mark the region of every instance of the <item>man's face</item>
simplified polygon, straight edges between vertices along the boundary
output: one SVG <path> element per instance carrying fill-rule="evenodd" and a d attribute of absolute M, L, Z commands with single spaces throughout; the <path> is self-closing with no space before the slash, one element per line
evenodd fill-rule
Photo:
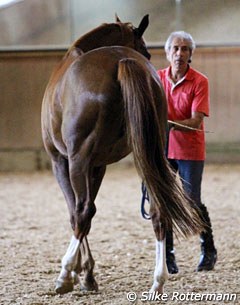
<path fill-rule="evenodd" d="M 177 38 L 178 37 L 174 38 L 172 42 L 171 47 L 167 55 L 169 56 L 167 57 L 173 67 L 178 70 L 186 67 L 191 56 L 191 51 L 188 44 L 188 41 L 184 40 L 185 39 Z"/>

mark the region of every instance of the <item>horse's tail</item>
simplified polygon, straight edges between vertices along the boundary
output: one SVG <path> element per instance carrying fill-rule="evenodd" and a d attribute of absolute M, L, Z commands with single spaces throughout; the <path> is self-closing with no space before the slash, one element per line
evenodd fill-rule
<path fill-rule="evenodd" d="M 125 111 L 126 125 L 129 143 L 132 149 L 136 167 L 139 174 L 146 186 L 150 197 L 150 216 L 154 217 L 155 213 L 160 214 L 160 218 L 161 222 L 167 229 L 174 228 L 176 233 L 179 233 L 184 236 L 199 233 L 203 228 L 199 215 L 186 196 L 177 182 L 176 177 L 167 162 L 164 151 L 166 138 L 167 110 L 165 95 L 157 75 L 153 68 L 147 69 L 140 63 L 134 59 L 123 59 L 119 62 L 118 73 L 118 79 L 120 83 L 125 107 Z"/>

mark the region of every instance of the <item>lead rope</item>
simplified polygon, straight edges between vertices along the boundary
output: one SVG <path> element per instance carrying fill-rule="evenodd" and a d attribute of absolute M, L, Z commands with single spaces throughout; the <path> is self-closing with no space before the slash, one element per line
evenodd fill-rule
<path fill-rule="evenodd" d="M 147 191 L 147 189 L 143 181 L 142 183 L 142 188 L 141 186 L 142 191 L 142 195 L 141 208 L 141 213 L 143 218 L 147 220 L 149 220 L 151 219 L 150 215 L 146 212 L 145 207 L 145 202 L 147 201 L 149 204 L 149 195 Z M 167 133 L 166 138 L 166 143 L 167 141 L 165 148 L 165 155 L 167 155 L 168 146 L 169 134 L 169 128 L 167 128 L 166 133 Z"/>
<path fill-rule="evenodd" d="M 142 181 L 142 188 L 141 186 L 142 192 L 141 210 L 142 217 L 147 220 L 150 220 L 151 218 L 147 212 L 146 212 L 145 208 L 145 204 L 146 200 L 149 204 L 149 196 L 146 187 Z M 168 120 L 168 123 L 171 123 L 178 126 L 186 128 L 191 130 L 198 131 L 206 133 L 213 133 L 212 131 L 208 131 L 195 128 L 191 127 L 179 123 L 173 122 L 175 121 Z M 165 152 L 167 156 L 168 145 L 169 135 L 169 130 L 167 130 L 167 136 L 166 150 Z"/>
<path fill-rule="evenodd" d="M 149 197 L 146 186 L 145 186 L 143 182 L 142 183 L 142 188 L 141 186 L 142 194 L 141 209 L 141 213 L 143 218 L 147 220 L 150 220 L 151 218 L 147 212 L 146 213 L 145 206 L 145 205 L 146 200 L 149 204 Z"/>

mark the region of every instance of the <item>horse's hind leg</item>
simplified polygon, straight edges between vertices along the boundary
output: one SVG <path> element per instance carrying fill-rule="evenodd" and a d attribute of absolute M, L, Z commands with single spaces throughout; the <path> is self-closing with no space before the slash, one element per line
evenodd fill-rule
<path fill-rule="evenodd" d="M 83 279 L 81 287 L 85 290 L 97 290 L 98 286 L 94 278 L 93 271 L 95 262 L 94 261 L 89 247 L 88 242 L 86 237 L 90 230 L 92 217 L 94 216 L 96 210 L 94 201 L 98 192 L 100 186 L 106 170 L 106 166 L 96 167 L 92 168 L 82 165 L 81 159 L 77 157 L 70 159 L 70 179 L 71 183 L 75 196 L 76 207 L 75 210 L 75 228 L 74 233 L 75 237 L 81 241 L 80 246 L 80 250 L 78 256 L 78 262 L 72 270 L 78 273 L 83 272 Z M 86 159 L 84 163 L 86 163 L 87 163 Z M 85 167 L 84 171 L 83 166 Z"/>
<path fill-rule="evenodd" d="M 88 242 L 87 237 L 88 236 L 85 236 L 80 244 L 79 252 L 76 256 L 77 260 L 75 264 L 75 266 L 71 272 L 72 279 L 71 277 L 71 279 L 73 284 L 77 284 L 80 283 L 81 290 L 91 291 L 95 290 L 96 292 L 98 289 L 98 285 L 96 281 L 95 280 L 93 273 L 95 262 L 92 256 Z M 83 272 L 83 276 L 81 282 L 79 275 Z"/>
<path fill-rule="evenodd" d="M 73 290 L 73 286 L 77 281 L 77 275 L 73 274 L 72 270 L 77 263 L 79 254 L 79 241 L 73 236 L 70 243 L 67 251 L 65 255 L 62 260 L 62 268 L 59 276 L 56 283 L 56 289 L 55 287 L 56 292 L 61 294 L 69 292 Z M 75 196 L 71 185 L 68 168 L 69 164 L 67 159 L 60 154 L 55 153 L 52 160 L 52 166 L 54 174 L 56 178 L 63 193 L 67 203 L 70 216 L 70 220 L 73 230 L 75 225 L 74 223 L 75 201 Z"/>
<path fill-rule="evenodd" d="M 80 273 L 81 271 L 83 274 L 83 278 L 81 282 L 81 289 L 90 291 L 94 290 L 98 291 L 98 285 L 94 278 L 93 272 L 94 268 L 95 262 L 92 256 L 90 248 L 88 242 L 87 237 L 85 236 L 82 241 L 80 248 L 80 254 L 78 257 L 78 264 L 76 270 L 75 269 L 76 274 Z M 95 200 L 103 178 L 106 170 L 106 166 L 102 166 L 100 167 L 95 167 L 92 174 L 91 181 L 92 198 Z"/>
<path fill-rule="evenodd" d="M 60 294 L 64 294 L 73 290 L 75 284 L 79 283 L 79 277 L 77 272 L 71 270 L 75 269 L 81 260 L 79 248 L 81 243 L 73 236 L 71 240 L 67 251 L 62 260 L 62 266 L 60 274 L 57 280 L 56 285 L 55 291 Z M 55 153 L 52 157 L 52 166 L 53 172 L 63 193 L 67 203 L 70 216 L 70 221 L 73 231 L 75 227 L 75 221 L 74 216 L 76 204 L 75 203 L 75 195 L 72 188 L 70 180 L 69 171 L 69 164 L 68 160 L 60 154 L 55 152 Z"/>
<path fill-rule="evenodd" d="M 82 290 L 93 291 L 93 290 L 97 291 L 98 289 L 98 285 L 94 277 L 93 271 L 94 269 L 95 262 L 92 256 L 89 246 L 88 241 L 86 236 L 82 241 L 80 249 L 81 257 L 81 267 L 83 274 L 83 278 L 81 282 L 81 288 Z"/>
<path fill-rule="evenodd" d="M 80 240 L 75 238 L 73 235 L 68 248 L 68 249 L 62 260 L 62 268 L 59 276 L 57 280 L 55 291 L 60 294 L 63 294 L 72 291 L 75 283 L 75 279 L 73 276 L 72 272 L 76 267 L 78 263 L 78 259 L 80 246 Z"/>
<path fill-rule="evenodd" d="M 70 222 L 73 229 L 74 229 L 74 222 L 75 202 L 75 197 L 71 184 L 69 174 L 68 165 L 69 167 L 68 161 L 66 158 L 59 154 L 52 159 L 52 166 L 53 172 L 63 193 L 67 203 L 70 217 Z"/>
<path fill-rule="evenodd" d="M 164 285 L 168 278 L 168 272 L 166 262 L 166 240 L 165 238 L 162 240 L 156 240 L 156 264 L 154 274 L 154 280 L 153 284 L 151 288 L 151 292 L 156 291 L 162 294 Z"/>
<path fill-rule="evenodd" d="M 66 253 L 62 260 L 62 268 L 56 284 L 56 292 L 62 294 L 73 290 L 73 285 L 79 282 L 78 274 L 83 270 L 83 283 L 81 287 L 86 290 L 97 290 L 97 284 L 93 275 L 94 261 L 92 257 L 86 237 L 90 229 L 91 219 L 95 212 L 94 200 L 96 196 L 106 169 L 105 166 L 96 168 L 92 171 L 88 170 L 86 174 L 82 173 L 81 169 L 81 165 L 78 158 L 69 160 L 63 159 L 57 159 L 57 161 L 53 162 L 54 173 L 61 187 L 67 201 L 69 209 L 71 222 L 75 234 L 72 238 Z"/>
<path fill-rule="evenodd" d="M 154 281 L 150 291 L 152 292 L 156 291 L 162 294 L 164 285 L 167 280 L 169 275 L 166 263 L 166 236 L 165 227 L 161 225 L 160 221 L 160 217 L 156 217 L 152 216 L 152 222 L 156 237 L 156 264 L 154 274 Z"/>

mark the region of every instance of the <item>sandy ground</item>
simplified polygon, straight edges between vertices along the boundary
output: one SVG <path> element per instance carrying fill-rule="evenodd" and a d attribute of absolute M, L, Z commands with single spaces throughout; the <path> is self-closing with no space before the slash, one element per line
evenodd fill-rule
<path fill-rule="evenodd" d="M 138 294 L 139 298 L 134 304 L 153 304 L 159 302 L 153 301 L 144 302 L 140 299 L 143 293 L 151 287 L 155 260 L 155 240 L 150 221 L 142 219 L 140 212 L 140 202 L 141 198 L 140 181 L 134 168 L 125 165 L 109 167 L 96 201 L 98 210 L 93 222 L 89 240 L 96 263 L 95 273 L 99 286 L 99 292 L 82 293 L 76 285 L 74 292 L 61 296 L 54 293 L 55 282 L 60 270 L 61 259 L 67 248 L 72 234 L 68 220 L 68 213 L 63 196 L 51 172 L 36 173 L 0 174 L 0 304 L 26 304 L 30 305 L 57 304 L 131 304 L 127 299 L 127 293 L 132 291 Z M 180 270 L 179 274 L 170 276 L 165 288 L 168 298 L 161 304 L 226 304 L 222 301 L 205 300 L 196 302 L 185 299 L 181 301 L 171 299 L 173 292 L 198 294 L 213 293 L 238 293 L 238 302 L 240 302 L 239 295 L 240 253 L 239 249 L 240 241 L 239 227 L 240 219 L 240 165 L 208 165 L 205 170 L 203 182 L 203 200 L 208 207 L 213 225 L 216 246 L 218 250 L 218 262 L 214 271 L 198 273 L 194 272 L 199 259 L 199 240 L 197 236 L 176 242 L 176 255 Z M 238 304 L 231 300 L 228 304 Z"/>

